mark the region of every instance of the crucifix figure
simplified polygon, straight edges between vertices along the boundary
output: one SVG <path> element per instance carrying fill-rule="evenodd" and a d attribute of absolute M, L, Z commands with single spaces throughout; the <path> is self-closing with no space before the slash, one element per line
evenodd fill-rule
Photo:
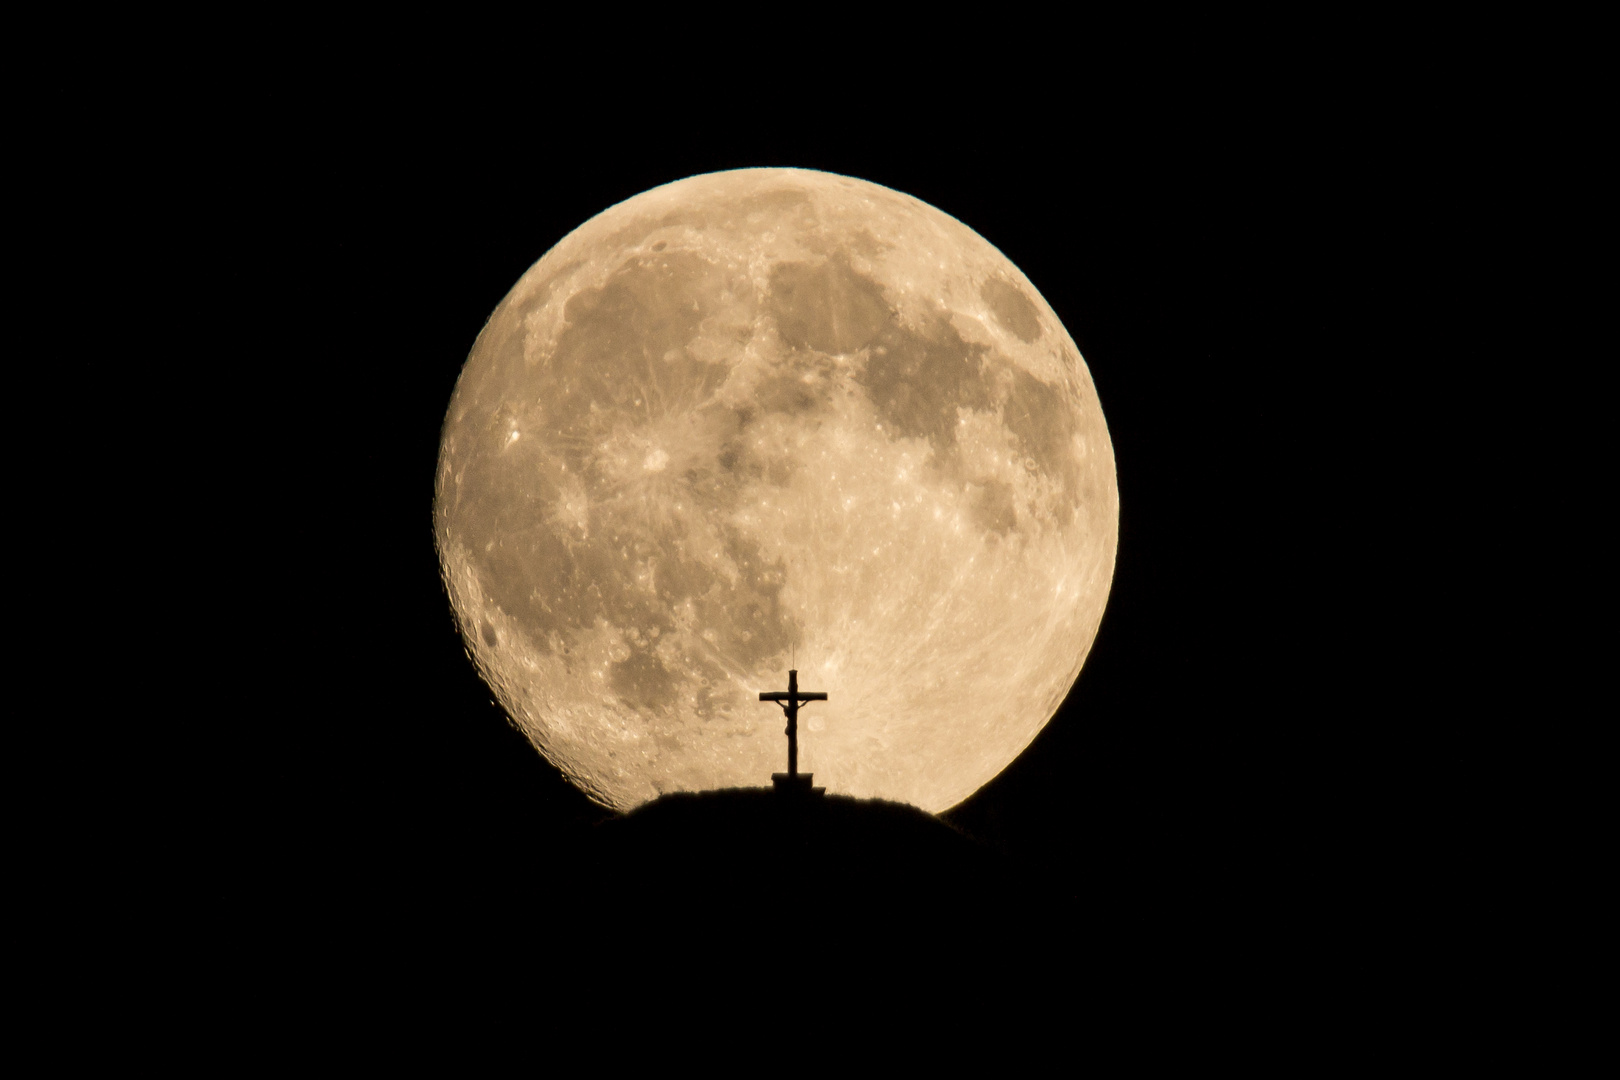
<path fill-rule="evenodd" d="M 788 738 L 788 774 L 772 774 L 778 788 L 809 788 L 810 774 L 804 774 L 801 781 L 797 768 L 797 718 L 799 706 L 810 701 L 825 701 L 829 696 L 824 692 L 801 692 L 798 688 L 796 668 L 789 671 L 789 688 L 787 692 L 761 692 L 758 700 L 778 703 L 782 708 L 787 720 L 785 732 Z"/>

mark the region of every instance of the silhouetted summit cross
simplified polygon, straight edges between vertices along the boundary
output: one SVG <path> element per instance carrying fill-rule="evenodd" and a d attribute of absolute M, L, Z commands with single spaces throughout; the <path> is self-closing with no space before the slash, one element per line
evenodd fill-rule
<path fill-rule="evenodd" d="M 776 702 L 781 706 L 787 719 L 786 734 L 788 738 L 788 773 L 773 773 L 773 781 L 777 789 L 790 792 L 817 793 L 825 789 L 814 789 L 810 788 L 811 774 L 799 774 L 797 768 L 797 717 L 800 704 L 812 701 L 825 701 L 829 696 L 824 692 L 801 692 L 798 688 L 796 668 L 789 671 L 789 688 L 787 692 L 761 692 L 758 700 Z"/>

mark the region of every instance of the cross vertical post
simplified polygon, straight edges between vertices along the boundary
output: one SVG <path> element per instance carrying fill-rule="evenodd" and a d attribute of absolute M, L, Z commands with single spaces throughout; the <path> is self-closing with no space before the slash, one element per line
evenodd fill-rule
<path fill-rule="evenodd" d="M 787 726 L 785 732 L 788 738 L 788 773 L 797 776 L 797 716 L 799 703 L 797 699 L 797 669 L 790 669 L 788 692 L 789 696 L 786 708 Z"/>

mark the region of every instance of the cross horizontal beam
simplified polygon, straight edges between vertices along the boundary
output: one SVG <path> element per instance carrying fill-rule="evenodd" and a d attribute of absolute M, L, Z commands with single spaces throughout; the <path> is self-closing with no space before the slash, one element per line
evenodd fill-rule
<path fill-rule="evenodd" d="M 789 701 L 793 700 L 804 701 L 823 701 L 828 700 L 827 692 L 760 692 L 759 701 Z"/>

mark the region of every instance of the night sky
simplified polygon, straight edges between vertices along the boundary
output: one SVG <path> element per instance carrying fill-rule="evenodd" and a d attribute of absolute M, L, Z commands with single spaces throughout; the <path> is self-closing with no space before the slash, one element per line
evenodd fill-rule
<path fill-rule="evenodd" d="M 969 125 L 842 124 L 838 117 L 682 129 L 639 122 L 609 140 L 536 119 L 534 128 L 487 126 L 430 105 L 392 116 L 264 99 L 212 160 L 198 198 L 218 227 L 207 275 L 234 307 L 255 397 L 251 573 L 264 615 L 240 722 L 277 766 L 251 814 L 257 852 L 289 912 L 358 911 L 386 894 L 427 911 L 461 888 L 498 893 L 505 863 L 534 863 L 609 814 L 581 796 L 509 726 L 464 655 L 439 578 L 430 518 L 439 430 L 459 370 L 486 317 L 527 267 L 586 218 L 645 189 L 696 173 L 755 165 L 808 167 L 857 176 L 913 195 L 962 220 L 1006 254 L 1041 291 L 1081 349 L 1098 390 L 1117 458 L 1122 527 L 1113 588 L 1095 646 L 1064 706 L 1020 759 L 944 819 L 1014 861 L 1058 899 L 1042 918 L 1074 927 L 1121 882 L 1163 898 L 1172 917 L 1275 958 L 1299 942 L 1363 975 L 1393 961 L 1393 940 L 1452 950 L 1455 909 L 1476 848 L 1455 740 L 1458 721 L 1414 672 L 1434 603 L 1410 567 L 1435 556 L 1409 526 L 1417 509 L 1400 397 L 1425 378 L 1404 335 L 1428 243 L 1381 163 L 1357 159 L 1340 119 L 1170 110 L 1146 125 L 1086 112 L 1060 131 Z"/>

